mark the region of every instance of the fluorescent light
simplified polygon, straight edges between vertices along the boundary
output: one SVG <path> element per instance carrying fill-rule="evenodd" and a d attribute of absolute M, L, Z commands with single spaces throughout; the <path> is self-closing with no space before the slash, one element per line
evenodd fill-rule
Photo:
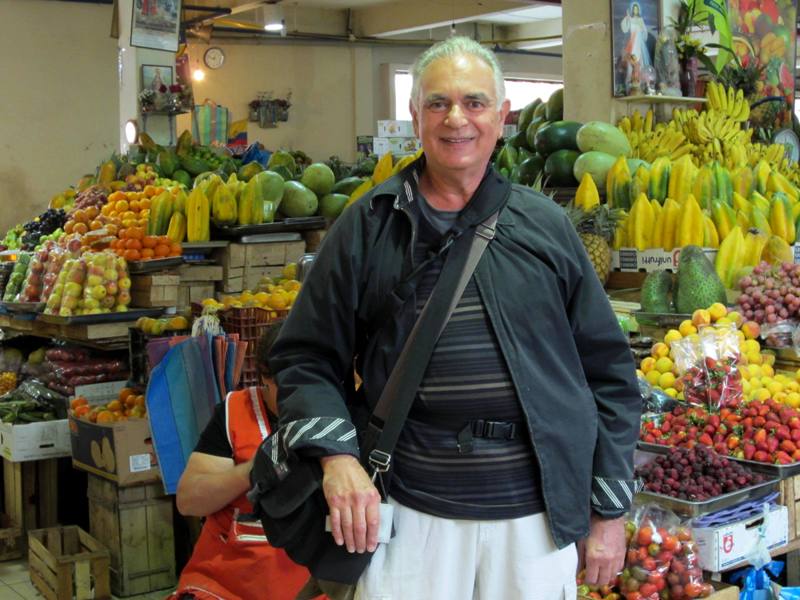
<path fill-rule="evenodd" d="M 279 22 L 271 22 L 264 25 L 264 29 L 269 32 L 278 32 L 283 30 L 284 26 L 283 20 Z"/>

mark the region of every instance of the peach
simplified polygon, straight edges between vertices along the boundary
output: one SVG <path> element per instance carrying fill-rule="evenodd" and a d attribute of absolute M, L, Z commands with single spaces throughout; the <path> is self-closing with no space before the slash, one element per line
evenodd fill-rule
<path fill-rule="evenodd" d="M 746 339 L 757 339 L 760 334 L 760 325 L 753 321 L 747 321 L 741 325 L 741 330 L 744 334 Z"/>
<path fill-rule="evenodd" d="M 692 324 L 699 329 L 703 326 L 709 325 L 712 321 L 711 314 L 708 309 L 696 309 L 692 315 Z"/>

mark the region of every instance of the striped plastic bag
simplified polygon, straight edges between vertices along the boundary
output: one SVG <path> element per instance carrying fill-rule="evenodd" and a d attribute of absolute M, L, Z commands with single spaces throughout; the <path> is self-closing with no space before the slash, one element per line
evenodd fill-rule
<path fill-rule="evenodd" d="M 204 103 L 194 106 L 192 117 L 192 127 L 193 137 L 200 145 L 211 145 L 213 141 L 223 145 L 228 142 L 228 130 L 229 112 L 226 107 L 218 105 L 209 99 L 205 99 Z"/>

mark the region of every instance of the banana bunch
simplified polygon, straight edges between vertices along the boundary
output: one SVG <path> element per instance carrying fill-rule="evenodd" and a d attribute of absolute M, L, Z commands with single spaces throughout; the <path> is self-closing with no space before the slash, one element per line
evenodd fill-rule
<path fill-rule="evenodd" d="M 749 103 L 744 97 L 742 89 L 736 90 L 732 87 L 726 88 L 721 84 L 712 81 L 707 84 L 706 89 L 706 96 L 711 110 L 723 113 L 735 121 L 740 122 L 744 122 L 748 120 L 750 113 L 750 107 Z"/>
<path fill-rule="evenodd" d="M 632 149 L 631 155 L 651 163 L 662 156 L 676 160 L 682 156 L 691 153 L 694 149 L 692 144 L 688 142 L 683 132 L 673 123 L 652 125 L 652 111 L 648 111 L 644 118 L 636 110 L 631 118 L 625 117 L 619 122 L 618 127 L 627 137 Z"/>
<path fill-rule="evenodd" d="M 741 128 L 738 122 L 731 118 L 726 113 L 713 109 L 709 109 L 708 111 L 704 111 L 694 118 L 687 119 L 684 125 L 684 133 L 691 142 L 704 145 L 716 139 L 721 143 L 725 143 L 735 141 L 741 132 Z"/>
<path fill-rule="evenodd" d="M 771 164 L 779 164 L 783 160 L 786 151 L 784 146 L 777 144 L 766 145 L 758 143 L 754 143 L 749 145 L 748 149 L 749 153 L 749 161 L 751 165 L 756 165 L 759 161 L 764 160 Z"/>
<path fill-rule="evenodd" d="M 637 108 L 631 117 L 627 117 L 627 116 L 620 120 L 618 127 L 628 136 L 633 133 L 643 133 L 648 134 L 653 131 L 654 119 L 654 114 L 652 110 L 648 110 L 644 117 Z"/>

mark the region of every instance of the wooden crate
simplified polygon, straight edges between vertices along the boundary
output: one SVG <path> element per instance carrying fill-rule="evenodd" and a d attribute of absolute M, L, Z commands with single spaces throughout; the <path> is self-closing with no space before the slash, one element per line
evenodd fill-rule
<path fill-rule="evenodd" d="M 58 503 L 58 459 L 50 459 L 35 461 L 13 462 L 3 458 L 3 474 L 4 518 L 0 519 L 0 523 L 4 528 L 0 530 L 0 560 L 8 560 L 21 557 L 24 553 L 27 540 L 24 532 L 35 529 L 54 526 L 58 523 L 57 507 Z"/>
<path fill-rule="evenodd" d="M 128 596 L 168 588 L 176 584 L 173 517 L 171 498 L 164 496 L 162 483 L 120 488 L 112 482 L 90 474 L 88 481 L 88 492 L 91 534 L 109 549 L 111 564 L 110 588 L 116 596 Z"/>
<path fill-rule="evenodd" d="M 780 484 L 780 494 L 779 503 L 787 507 L 788 511 L 788 539 L 789 543 L 796 539 L 800 538 L 800 475 L 783 479 Z"/>
<path fill-rule="evenodd" d="M 178 298 L 178 286 L 181 280 L 178 274 L 154 274 L 152 275 L 132 275 L 131 280 L 131 297 L 132 305 L 140 307 L 167 307 L 176 306 Z"/>
<path fill-rule="evenodd" d="M 42 595 L 49 600 L 107 600 L 111 598 L 109 583 L 109 552 L 95 539 L 77 526 L 66 526 L 32 530 L 28 532 L 28 556 L 30 577 L 33 584 Z"/>

